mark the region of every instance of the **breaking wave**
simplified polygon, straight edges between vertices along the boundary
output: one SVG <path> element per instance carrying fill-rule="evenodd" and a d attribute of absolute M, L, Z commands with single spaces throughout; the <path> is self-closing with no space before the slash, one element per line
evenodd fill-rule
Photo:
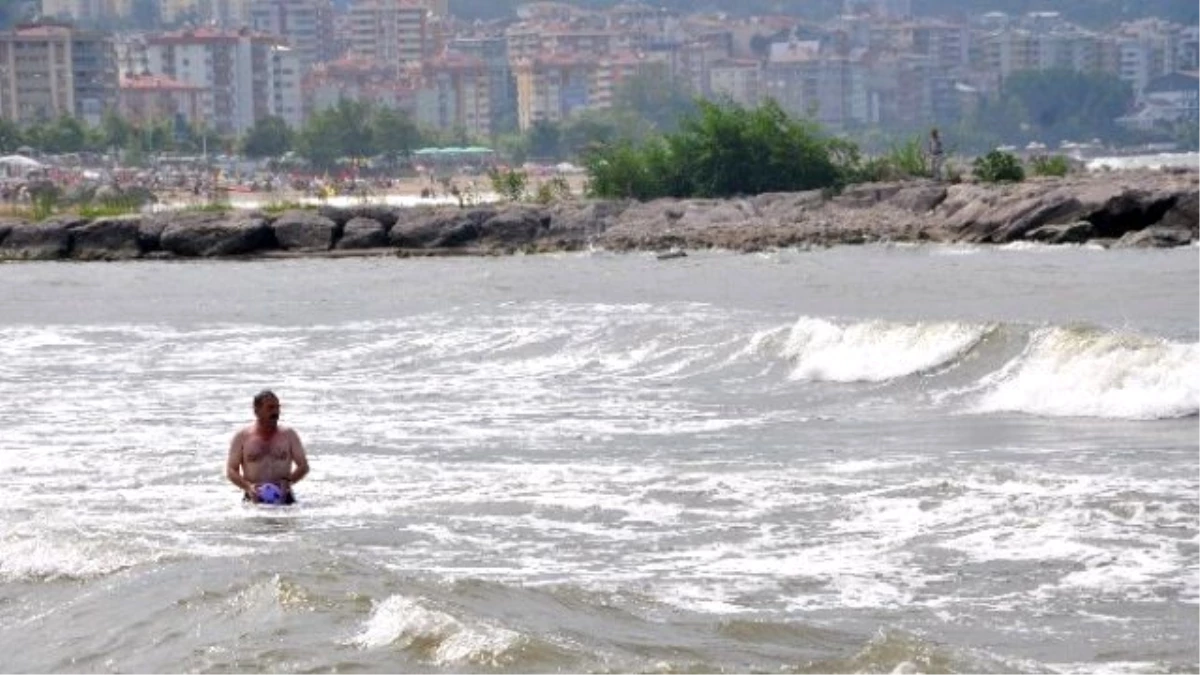
<path fill-rule="evenodd" d="M 994 328 L 990 325 L 953 322 L 905 323 L 870 321 L 840 325 L 824 319 L 803 317 L 793 326 L 786 340 L 783 354 L 795 364 L 791 376 L 796 379 L 842 382 L 878 382 L 931 370 L 955 360 L 978 344 Z"/>
<path fill-rule="evenodd" d="M 1139 419 L 1158 419 L 1191 416 L 1200 412 L 1200 351 L 1197 344 L 1186 344 L 1125 333 L 1104 332 L 1088 328 L 1051 327 L 1035 330 L 1023 352 L 987 379 L 988 390 L 976 408 L 982 412 L 1005 411 L 1022 412 L 1039 415 Z"/>

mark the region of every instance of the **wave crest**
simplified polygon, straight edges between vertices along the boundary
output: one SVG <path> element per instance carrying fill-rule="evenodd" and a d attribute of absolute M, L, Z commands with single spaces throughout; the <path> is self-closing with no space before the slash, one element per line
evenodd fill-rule
<path fill-rule="evenodd" d="M 360 633 L 352 641 L 363 648 L 377 648 L 392 644 L 417 653 L 418 657 L 439 665 L 471 664 L 493 666 L 501 666 L 512 661 L 516 653 L 527 640 L 517 632 L 500 627 L 481 624 L 469 625 L 442 611 L 427 608 L 412 599 L 394 594 L 378 604 Z"/>
<path fill-rule="evenodd" d="M 1022 412 L 1039 415 L 1139 419 L 1158 419 L 1191 416 L 1200 412 L 1200 350 L 1197 345 L 1087 328 L 1052 327 L 1034 331 L 1024 351 L 984 382 L 989 389 L 977 406 L 979 412 Z"/>
<path fill-rule="evenodd" d="M 793 362 L 792 378 L 797 379 L 842 382 L 880 382 L 927 371 L 950 363 L 974 347 L 994 328 L 990 325 L 955 322 L 926 322 L 902 323 L 877 320 L 840 325 L 824 319 L 803 317 L 793 325 L 783 347 L 783 355 Z"/>

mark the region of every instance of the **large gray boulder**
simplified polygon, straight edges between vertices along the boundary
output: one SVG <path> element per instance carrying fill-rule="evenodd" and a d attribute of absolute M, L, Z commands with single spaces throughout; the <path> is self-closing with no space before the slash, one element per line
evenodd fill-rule
<path fill-rule="evenodd" d="M 13 219 L 0 219 L 0 245 L 2 245 L 7 236 L 15 225 L 24 223 L 26 221 L 22 221 Z"/>
<path fill-rule="evenodd" d="M 468 210 L 451 207 L 444 207 L 435 209 L 420 209 L 404 215 L 389 231 L 389 241 L 391 245 L 401 248 L 445 248 L 462 247 L 477 240 L 482 232 L 481 225 L 498 213 L 495 208 L 483 208 Z"/>
<path fill-rule="evenodd" d="M 1091 222 L 1085 220 L 1064 224 L 1050 224 L 1041 226 L 1026 233 L 1025 238 L 1029 240 L 1050 244 L 1076 244 L 1085 242 L 1093 238 L 1094 227 Z"/>
<path fill-rule="evenodd" d="M 353 217 L 346 223 L 341 237 L 336 244 L 336 249 L 364 249 L 386 247 L 389 243 L 387 230 L 383 224 L 373 219 L 364 217 Z"/>
<path fill-rule="evenodd" d="M 906 186 L 902 188 L 885 201 L 893 207 L 917 214 L 925 214 L 930 212 L 944 201 L 948 194 L 947 186 L 935 183 Z"/>
<path fill-rule="evenodd" d="M 1165 227 L 1189 231 L 1193 239 L 1197 238 L 1200 228 L 1200 192 L 1191 192 L 1177 195 L 1171 206 L 1164 214 L 1158 225 Z"/>
<path fill-rule="evenodd" d="M 479 227 L 478 240 L 484 244 L 508 248 L 529 246 L 535 242 L 541 234 L 548 230 L 551 220 L 550 215 L 540 208 L 519 205 L 505 207 L 490 217 L 483 220 Z"/>
<path fill-rule="evenodd" d="M 549 217 L 549 223 L 546 229 L 540 234 L 539 245 L 549 250 L 578 250 L 586 247 L 595 242 L 596 238 L 614 224 L 631 202 L 624 200 L 568 200 L 554 203 L 544 208 L 543 212 Z"/>
<path fill-rule="evenodd" d="M 842 192 L 833 198 L 833 202 L 841 206 L 856 208 L 866 208 L 895 198 L 906 186 L 902 183 L 866 183 L 851 185 L 844 188 Z"/>
<path fill-rule="evenodd" d="M 139 258 L 143 255 L 140 233 L 143 218 L 139 215 L 128 215 L 116 217 L 103 218 L 81 225 L 73 230 L 74 239 L 71 253 L 72 257 L 83 260 L 109 260 Z"/>
<path fill-rule="evenodd" d="M 160 242 L 163 250 L 178 256 L 199 257 L 242 255 L 275 248 L 276 244 L 273 232 L 264 219 L 232 212 L 222 213 L 191 213 L 179 214 L 165 226 L 161 235 Z"/>
<path fill-rule="evenodd" d="M 335 221 L 311 210 L 291 210 L 283 213 L 275 219 L 271 226 L 276 240 L 280 248 L 286 250 L 300 250 L 319 251 L 331 249 L 338 233 L 338 226 Z"/>
<path fill-rule="evenodd" d="M 35 223 L 19 222 L 12 225 L 0 248 L 0 259 L 19 260 L 56 260 L 69 256 L 73 242 L 73 234 L 71 230 L 87 222 L 77 218 L 68 217 L 52 219 Z"/>
<path fill-rule="evenodd" d="M 1130 232 L 1123 236 L 1113 244 L 1112 248 L 1160 248 L 1186 246 L 1196 239 L 1188 230 L 1173 227 L 1151 226 L 1135 232 Z"/>

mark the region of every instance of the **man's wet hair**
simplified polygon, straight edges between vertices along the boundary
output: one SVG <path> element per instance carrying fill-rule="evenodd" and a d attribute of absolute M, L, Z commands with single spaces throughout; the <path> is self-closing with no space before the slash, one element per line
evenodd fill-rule
<path fill-rule="evenodd" d="M 253 405 L 256 409 L 261 406 L 264 401 L 269 398 L 274 399 L 278 402 L 278 396 L 271 390 L 265 389 L 257 393 L 253 398 Z"/>

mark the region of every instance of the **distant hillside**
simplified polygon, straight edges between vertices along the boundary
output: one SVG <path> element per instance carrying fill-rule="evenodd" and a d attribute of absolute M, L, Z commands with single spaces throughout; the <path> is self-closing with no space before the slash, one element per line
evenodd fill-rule
<path fill-rule="evenodd" d="M 1059 11 L 1069 20 L 1089 26 L 1100 27 L 1143 17 L 1156 16 L 1183 24 L 1197 24 L 1200 20 L 1197 3 L 1192 0 L 968 0 L 913 0 L 914 13 L 920 16 L 963 17 L 967 9 L 974 14 L 996 11 L 1018 14 L 1033 11 Z M 647 4 L 683 12 L 722 11 L 734 16 L 778 13 L 825 20 L 841 11 L 842 0 L 649 0 Z M 528 0 L 450 0 L 450 12 L 459 17 L 471 19 L 495 19 L 515 16 L 515 8 Z M 566 4 L 594 8 L 609 8 L 622 0 L 561 0 Z"/>

